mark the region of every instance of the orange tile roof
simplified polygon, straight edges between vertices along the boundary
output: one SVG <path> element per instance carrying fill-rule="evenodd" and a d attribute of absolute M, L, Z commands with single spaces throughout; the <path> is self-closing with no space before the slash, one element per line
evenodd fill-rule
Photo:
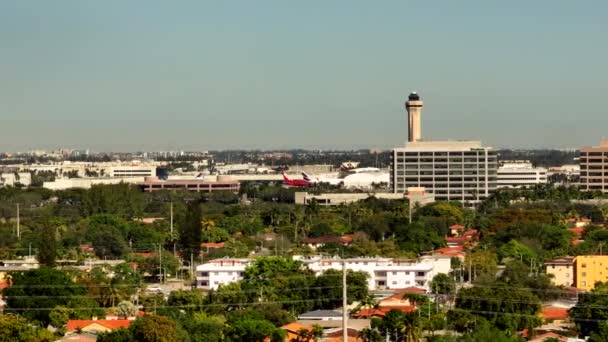
<path fill-rule="evenodd" d="M 468 230 L 461 235 L 464 237 L 473 237 L 477 235 L 478 234 L 478 230 L 474 229 L 469 229 L 471 230 Z"/>
<path fill-rule="evenodd" d="M 73 331 L 79 329 L 83 329 L 93 324 L 97 324 L 105 327 L 111 330 L 122 328 L 128 328 L 133 321 L 131 320 L 117 319 L 119 320 L 68 320 L 66 328 L 67 332 Z"/>
<path fill-rule="evenodd" d="M 460 255 L 464 255 L 464 246 L 460 245 L 458 246 L 442 248 L 441 248 L 434 251 L 435 254 L 446 255 L 455 256 Z"/>
<path fill-rule="evenodd" d="M 292 332 L 296 333 L 302 329 L 306 329 L 308 330 L 313 328 L 310 326 L 301 324 L 297 322 L 292 322 L 294 323 L 290 323 L 280 327 L 283 329 Z"/>
<path fill-rule="evenodd" d="M 585 228 L 583 227 L 574 227 L 569 230 L 577 236 L 582 236 L 585 231 Z"/>
<path fill-rule="evenodd" d="M 552 332 L 546 332 L 548 333 L 541 334 L 529 340 L 529 342 L 539 342 L 544 341 L 549 338 L 554 338 L 561 342 L 561 341 L 565 342 L 569 339 L 568 338 Z"/>
<path fill-rule="evenodd" d="M 461 225 L 455 224 L 451 226 L 450 225 L 449 229 L 454 230 L 463 230 L 467 228 Z"/>
<path fill-rule="evenodd" d="M 352 317 L 357 318 L 383 317 L 389 312 L 393 310 L 399 311 L 407 313 L 416 311 L 416 308 L 413 306 L 385 306 L 380 308 L 372 309 L 361 309 L 358 313 L 352 314 Z"/>
<path fill-rule="evenodd" d="M 208 242 L 204 242 L 206 243 L 201 243 L 201 247 L 214 248 L 224 248 L 224 243 L 222 242 L 218 243 Z"/>
<path fill-rule="evenodd" d="M 542 309 L 542 313 L 541 314 L 544 319 L 549 320 L 564 320 L 568 318 L 569 317 L 568 310 L 564 308 L 550 307 L 546 307 Z"/>
<path fill-rule="evenodd" d="M 140 257 L 146 258 L 151 257 L 156 255 L 156 253 L 152 252 L 139 252 L 137 253 L 133 253 L 133 255 Z"/>

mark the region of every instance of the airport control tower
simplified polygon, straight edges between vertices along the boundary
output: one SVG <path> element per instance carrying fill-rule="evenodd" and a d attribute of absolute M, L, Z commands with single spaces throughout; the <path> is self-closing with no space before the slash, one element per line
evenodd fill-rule
<path fill-rule="evenodd" d="M 423 105 L 423 102 L 420 97 L 416 92 L 412 92 L 409 96 L 405 104 L 406 109 L 408 113 L 408 142 L 416 142 L 421 140 L 421 113 Z"/>

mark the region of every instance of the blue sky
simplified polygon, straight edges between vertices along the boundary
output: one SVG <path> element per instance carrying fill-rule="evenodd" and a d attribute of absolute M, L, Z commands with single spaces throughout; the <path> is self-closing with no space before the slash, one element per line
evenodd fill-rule
<path fill-rule="evenodd" d="M 418 90 L 426 104 L 423 113 L 423 137 L 427 139 L 478 139 L 491 146 L 563 148 L 597 144 L 602 136 L 608 136 L 608 115 L 606 108 L 608 73 L 608 22 L 606 1 L 378 1 L 137 1 L 105 0 L 5 1 L 0 1 L 0 150 L 64 147 L 88 147 L 95 150 L 255 148 L 387 148 L 404 144 L 407 130 L 403 102 L 411 90 Z"/>

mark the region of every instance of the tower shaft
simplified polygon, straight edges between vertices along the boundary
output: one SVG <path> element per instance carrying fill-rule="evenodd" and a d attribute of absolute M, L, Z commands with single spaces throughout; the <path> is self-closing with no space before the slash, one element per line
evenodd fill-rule
<path fill-rule="evenodd" d="M 416 142 L 421 140 L 421 115 L 423 103 L 420 99 L 419 95 L 414 92 L 409 95 L 408 100 L 405 104 L 406 109 L 408 113 L 408 142 Z"/>

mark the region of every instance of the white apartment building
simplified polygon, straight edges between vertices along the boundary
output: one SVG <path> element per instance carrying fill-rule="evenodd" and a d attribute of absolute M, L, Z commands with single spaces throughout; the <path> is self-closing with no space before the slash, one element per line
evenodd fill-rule
<path fill-rule="evenodd" d="M 433 193 L 436 201 L 454 200 L 466 203 L 475 203 L 486 198 L 497 188 L 497 153 L 494 149 L 482 146 L 480 141 L 413 141 L 407 143 L 405 147 L 396 148 L 392 151 L 390 175 L 390 189 L 395 193 L 405 193 L 409 187 L 424 187 L 428 192 Z"/>
<path fill-rule="evenodd" d="M 253 261 L 253 259 L 239 258 L 234 258 L 230 259 L 227 258 L 223 259 L 215 259 L 196 267 L 196 282 L 197 288 L 206 289 L 211 289 L 216 290 L 220 285 L 224 285 L 244 279 L 243 278 L 243 273 L 246 267 L 250 265 Z"/>
<path fill-rule="evenodd" d="M 351 258 L 345 260 L 347 269 L 356 271 L 368 273 L 368 286 L 370 290 L 396 289 L 410 287 L 417 287 L 429 290 L 430 282 L 436 274 L 450 272 L 450 258 L 439 256 L 426 256 L 416 260 L 403 260 L 387 258 Z M 203 289 L 217 289 L 219 286 L 242 280 L 244 269 L 252 263 L 253 259 L 216 259 L 197 267 L 196 272 L 197 287 Z M 299 260 L 318 276 L 328 270 L 342 270 L 342 260 L 337 258 L 324 258 L 316 256 L 307 258 L 301 257 L 293 257 Z"/>
<path fill-rule="evenodd" d="M 533 167 L 529 161 L 504 161 L 497 171 L 497 188 L 514 188 L 530 186 L 547 183 L 547 169 L 540 167 Z"/>

